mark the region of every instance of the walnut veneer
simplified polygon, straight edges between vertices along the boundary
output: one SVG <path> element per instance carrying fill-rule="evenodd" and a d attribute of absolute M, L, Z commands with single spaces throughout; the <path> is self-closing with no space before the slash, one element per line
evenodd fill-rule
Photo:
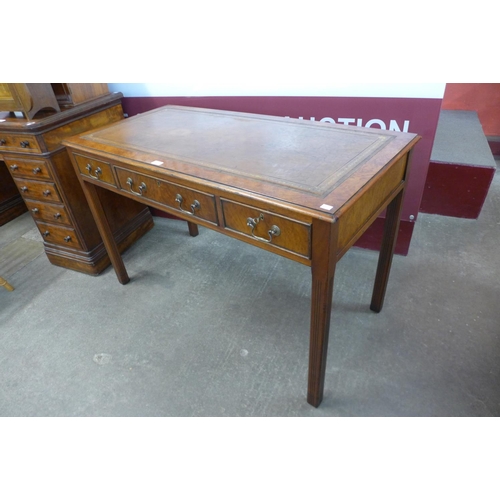
<path fill-rule="evenodd" d="M 30 211 L 43 238 L 45 251 L 51 263 L 89 274 L 99 274 L 110 262 L 83 192 L 66 150 L 61 142 L 68 137 L 123 120 L 120 94 L 108 94 L 70 106 L 62 111 L 38 113 L 34 119 L 21 118 L 11 113 L 0 113 L 0 167 L 6 167 L 25 204 Z M 124 200 L 113 192 L 102 193 L 102 204 L 110 221 L 113 233 L 122 251 L 152 227 L 153 223 L 149 208 L 134 200 Z"/>
<path fill-rule="evenodd" d="M 386 226 L 370 308 L 378 312 L 382 307 L 398 230 L 401 207 L 412 149 L 419 139 L 417 135 L 258 115 L 172 106 L 167 106 L 65 141 L 119 281 L 124 285 L 129 279 L 100 199 L 103 192 L 113 192 L 125 199 L 137 199 L 156 208 L 311 267 L 312 277 L 311 320 L 307 402 L 318 407 L 323 397 L 335 265 L 382 211 L 387 208 Z"/>

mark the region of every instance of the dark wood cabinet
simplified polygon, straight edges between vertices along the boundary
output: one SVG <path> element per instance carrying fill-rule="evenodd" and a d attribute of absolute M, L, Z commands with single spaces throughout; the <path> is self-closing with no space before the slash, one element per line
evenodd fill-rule
<path fill-rule="evenodd" d="M 58 111 L 43 110 L 30 119 L 8 111 L 0 114 L 0 173 L 11 175 L 9 193 L 13 194 L 15 190 L 23 203 L 30 211 L 44 240 L 45 251 L 51 263 L 89 274 L 99 274 L 110 262 L 80 184 L 65 148 L 61 142 L 65 139 L 122 120 L 121 94 L 105 93 L 94 98 L 92 89 L 87 94 L 83 91 L 70 103 Z M 153 226 L 153 220 L 148 207 L 134 200 L 125 200 L 114 193 L 103 193 L 101 201 L 122 252 Z"/>

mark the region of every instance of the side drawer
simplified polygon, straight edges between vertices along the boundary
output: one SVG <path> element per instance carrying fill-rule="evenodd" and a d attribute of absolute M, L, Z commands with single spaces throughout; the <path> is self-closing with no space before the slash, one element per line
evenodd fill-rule
<path fill-rule="evenodd" d="M 41 153 L 41 149 L 36 137 L 28 135 L 6 134 L 0 132 L 0 151 L 16 151 L 27 153 Z"/>
<path fill-rule="evenodd" d="M 62 201 L 55 184 L 50 182 L 44 182 L 25 179 L 20 179 L 14 178 L 14 180 L 24 198 L 37 199 L 45 201 L 60 202 Z"/>
<path fill-rule="evenodd" d="M 111 185 L 116 186 L 116 184 L 110 164 L 102 161 L 82 156 L 78 154 L 73 154 L 74 158 L 81 174 Z"/>
<path fill-rule="evenodd" d="M 45 242 L 57 245 L 62 245 L 77 249 L 82 249 L 82 246 L 74 229 L 61 226 L 57 226 L 36 221 L 38 228 Z"/>
<path fill-rule="evenodd" d="M 222 207 L 224 218 L 224 228 L 237 232 L 246 236 L 252 240 L 256 240 L 284 249 L 293 253 L 311 259 L 311 225 L 250 206 L 238 203 L 225 199 L 221 199 Z"/>
<path fill-rule="evenodd" d="M 30 201 L 26 200 L 25 202 L 32 215 L 35 220 L 50 222 L 65 225 L 73 225 L 66 209 L 63 205 L 55 205 L 34 201 Z"/>
<path fill-rule="evenodd" d="M 4 159 L 13 177 L 23 177 L 48 180 L 53 179 L 49 168 L 45 161 L 28 159 L 8 158 L 4 158 Z"/>
<path fill-rule="evenodd" d="M 142 198 L 146 204 L 148 199 L 157 202 L 167 207 L 175 209 L 180 214 L 185 214 L 217 224 L 217 214 L 214 195 L 195 190 L 154 178 L 116 167 L 116 171 L 120 188 L 125 191 L 130 192 L 136 195 L 138 199 Z"/>

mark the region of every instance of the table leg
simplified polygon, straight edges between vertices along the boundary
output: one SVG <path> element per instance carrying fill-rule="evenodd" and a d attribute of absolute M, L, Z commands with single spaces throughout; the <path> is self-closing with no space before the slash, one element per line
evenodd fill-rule
<path fill-rule="evenodd" d="M 334 277 L 336 262 L 336 254 L 338 230 L 338 224 L 321 221 L 315 221 L 313 226 L 312 259 L 312 274 L 311 314 L 310 333 L 309 364 L 307 402 L 317 408 L 322 402 L 325 376 L 332 302 Z"/>
<path fill-rule="evenodd" d="M 84 191 L 95 221 L 107 252 L 118 279 L 121 284 L 127 284 L 130 280 L 128 275 L 118 248 L 114 239 L 112 231 L 107 219 L 95 185 L 86 182 L 82 182 Z"/>
<path fill-rule="evenodd" d="M 380 312 L 382 308 L 390 272 L 393 257 L 399 229 L 400 219 L 404 192 L 403 188 L 391 202 L 387 208 L 384 232 L 378 264 L 370 309 L 376 312 Z"/>
<path fill-rule="evenodd" d="M 198 236 L 199 232 L 198 225 L 192 222 L 189 221 L 187 222 L 188 226 L 189 235 L 193 237 L 194 237 Z"/>

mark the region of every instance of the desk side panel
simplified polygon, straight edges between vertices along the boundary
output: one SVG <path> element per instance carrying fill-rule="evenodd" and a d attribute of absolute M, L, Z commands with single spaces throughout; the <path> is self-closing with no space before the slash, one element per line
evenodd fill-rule
<path fill-rule="evenodd" d="M 367 190 L 362 194 L 354 198 L 349 204 L 347 209 L 343 208 L 343 213 L 339 218 L 339 229 L 338 256 L 339 258 L 351 247 L 400 190 L 404 188 L 408 158 L 408 154 L 401 158 L 389 168 L 386 171 L 375 183 L 372 189 Z"/>

